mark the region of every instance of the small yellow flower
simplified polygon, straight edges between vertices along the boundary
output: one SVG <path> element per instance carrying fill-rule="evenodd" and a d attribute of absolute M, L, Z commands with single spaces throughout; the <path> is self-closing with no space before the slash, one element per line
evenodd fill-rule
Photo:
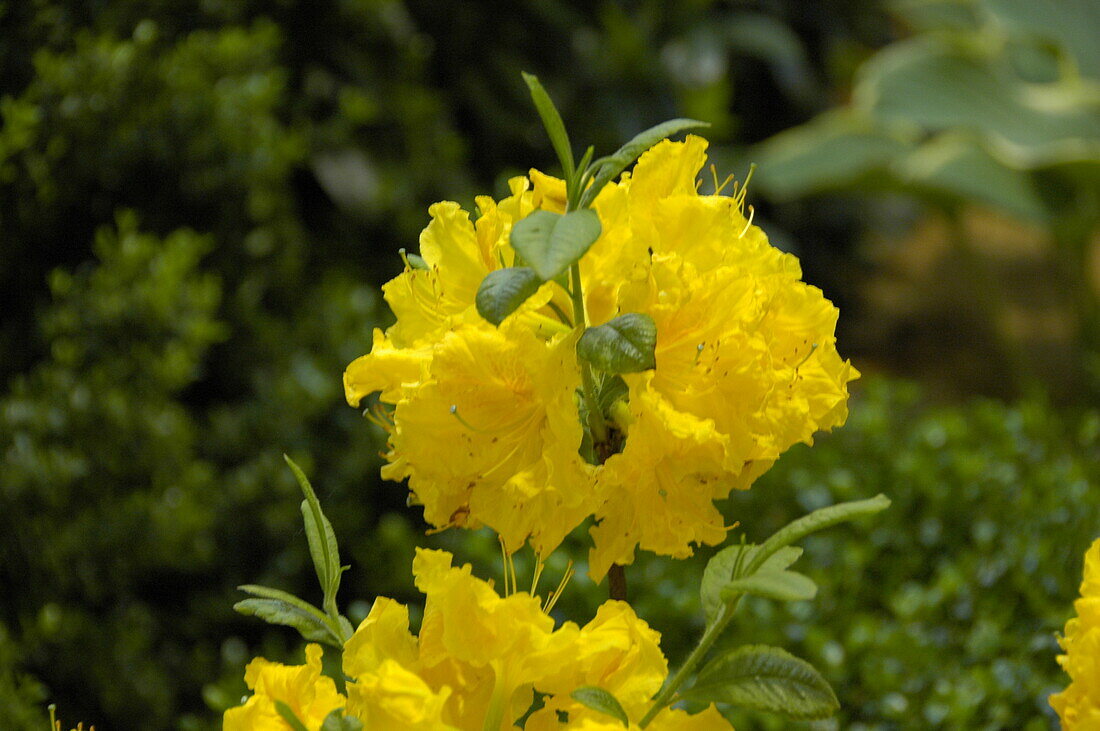
<path fill-rule="evenodd" d="M 349 711 L 371 727 L 481 729 L 487 716 L 497 717 L 505 729 L 531 705 L 533 688 L 558 669 L 556 664 L 579 630 L 571 623 L 556 631 L 553 620 L 542 611 L 540 600 L 524 592 L 502 597 L 486 582 L 471 575 L 470 566 L 453 567 L 450 553 L 418 549 L 413 566 L 417 586 L 428 596 L 419 637 L 410 634 L 407 609 L 391 600 L 380 598 L 345 647 L 345 673 L 356 680 L 348 685 Z"/>
<path fill-rule="evenodd" d="M 1065 690 L 1050 697 L 1050 703 L 1060 717 L 1063 729 L 1100 729 L 1100 539 L 1096 539 L 1085 554 L 1084 577 L 1080 589 L 1081 597 L 1073 603 L 1077 616 L 1067 621 L 1064 637 L 1059 640 L 1065 654 L 1058 657 L 1058 662 L 1071 678 L 1071 683 Z"/>
<path fill-rule="evenodd" d="M 346 705 L 346 698 L 338 693 L 332 679 L 321 675 L 322 648 L 315 643 L 306 647 L 306 664 L 301 666 L 289 666 L 259 658 L 253 660 L 246 668 L 245 681 L 254 694 L 241 706 L 225 711 L 223 728 L 227 731 L 289 731 L 291 727 L 276 710 L 276 702 L 284 702 L 309 731 L 316 731 L 331 712 Z"/>

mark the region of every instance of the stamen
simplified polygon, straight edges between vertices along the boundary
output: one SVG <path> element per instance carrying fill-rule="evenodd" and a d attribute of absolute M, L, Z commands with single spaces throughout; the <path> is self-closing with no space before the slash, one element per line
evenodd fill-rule
<path fill-rule="evenodd" d="M 452 404 L 449 410 L 450 414 L 454 416 L 461 424 L 472 431 L 479 433 L 488 433 L 488 430 L 477 428 L 464 419 L 458 412 L 457 404 Z"/>
<path fill-rule="evenodd" d="M 513 594 L 518 593 L 518 577 L 516 567 L 514 561 L 514 555 L 510 554 L 507 554 L 507 560 L 510 568 L 511 582 L 511 593 Z"/>
<path fill-rule="evenodd" d="M 742 238 L 748 231 L 751 228 L 755 212 L 754 206 L 748 205 L 749 215 L 746 224 L 740 234 L 738 238 Z"/>
<path fill-rule="evenodd" d="M 504 597 L 510 596 L 512 592 L 511 587 L 511 583 L 509 579 L 509 571 L 510 563 L 505 544 L 503 539 L 498 533 L 498 540 L 502 554 L 502 566 L 504 586 Z"/>
<path fill-rule="evenodd" d="M 814 342 L 816 343 L 812 343 L 809 351 L 806 355 L 795 367 L 796 373 L 800 367 L 807 362 L 814 353 L 818 347 L 818 343 Z"/>
<path fill-rule="evenodd" d="M 736 198 L 738 205 L 743 208 L 747 194 L 748 187 L 750 182 L 757 167 L 756 163 L 751 163 L 750 168 L 745 180 L 741 185 Z"/>
<path fill-rule="evenodd" d="M 543 608 L 543 613 L 549 614 L 562 594 L 566 586 L 574 574 L 574 566 L 571 559 L 567 565 L 565 572 L 558 586 L 547 599 L 546 603 Z"/>
<path fill-rule="evenodd" d="M 529 593 L 535 597 L 538 584 L 545 565 L 540 554 L 536 552 L 536 565 L 533 574 L 531 588 Z"/>

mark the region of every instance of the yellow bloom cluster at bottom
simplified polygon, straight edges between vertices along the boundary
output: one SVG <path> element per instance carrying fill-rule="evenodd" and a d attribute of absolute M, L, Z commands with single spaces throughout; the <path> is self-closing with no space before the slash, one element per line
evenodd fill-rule
<path fill-rule="evenodd" d="M 419 549 L 412 566 L 417 586 L 427 597 L 419 637 L 410 633 L 408 608 L 388 598 L 379 598 L 344 648 L 343 669 L 348 679 L 346 697 L 338 693 L 332 680 L 320 674 L 321 648 L 310 644 L 305 666 L 286 666 L 256 658 L 246 670 L 246 681 L 255 694 L 242 706 L 225 712 L 224 729 L 282 730 L 291 728 L 278 713 L 275 702 L 285 703 L 310 731 L 318 730 L 329 712 L 342 708 L 369 729 L 412 730 L 510 728 L 531 706 L 536 692 L 545 695 L 543 707 L 529 717 L 524 728 L 535 731 L 566 728 L 599 731 L 624 728 L 622 723 L 573 699 L 570 694 L 581 686 L 597 686 L 616 696 L 635 728 L 667 676 L 667 662 L 659 647 L 660 637 L 623 602 L 609 601 L 600 607 L 594 619 L 582 628 L 569 621 L 557 629 L 537 598 L 523 591 L 501 597 L 489 583 L 472 576 L 469 565 L 455 568 L 447 552 Z M 662 711 L 646 728 L 656 731 L 688 731 L 732 728 L 713 706 L 694 716 L 673 708 Z"/>
<path fill-rule="evenodd" d="M 1081 586 L 1081 597 L 1074 605 L 1077 615 L 1066 623 L 1065 635 L 1059 642 L 1066 653 L 1058 658 L 1059 663 L 1071 677 L 1071 683 L 1065 690 L 1050 697 L 1050 702 L 1060 717 L 1063 729 L 1100 730 L 1100 539 L 1096 539 L 1086 553 L 1083 580 Z"/>

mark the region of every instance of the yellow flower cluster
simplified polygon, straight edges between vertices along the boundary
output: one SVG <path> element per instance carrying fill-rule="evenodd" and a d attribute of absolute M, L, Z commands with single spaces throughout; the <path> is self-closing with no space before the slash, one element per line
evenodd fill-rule
<path fill-rule="evenodd" d="M 349 365 L 344 377 L 347 400 L 354 406 L 377 391 L 390 434 L 384 478 L 407 481 L 433 526 L 493 527 L 511 552 L 528 542 L 543 556 L 589 516 L 595 517 L 589 572 L 599 580 L 613 563 L 630 564 L 637 547 L 678 558 L 690 555 L 693 543 L 720 544 L 727 530 L 714 502 L 747 487 L 789 447 L 845 422 L 848 383 L 859 375 L 835 350 L 836 309 L 817 289 L 802 282 L 798 260 L 770 246 L 765 234 L 743 215 L 743 196 L 699 195 L 696 177 L 705 163 L 706 140 L 690 135 L 684 142 L 663 141 L 641 156 L 633 172 L 603 189 L 593 203 L 603 231 L 580 263 L 587 323 L 594 326 L 626 313 L 646 314 L 657 324 L 656 369 L 624 375 L 628 395 L 609 410 L 615 445 L 598 465 L 589 464 L 579 454 L 585 435 L 577 403 L 582 379 L 575 348 L 579 332 L 559 316 L 570 309 L 570 297 L 560 284 L 548 281 L 498 328 L 481 318 L 474 304 L 479 284 L 488 273 L 516 262 L 509 238 L 512 225 L 537 209 L 565 211 L 565 182 L 536 172 L 511 180 L 511 196 L 499 202 L 480 197 L 476 222 L 455 203 L 436 203 L 419 245 L 424 266 L 410 266 L 383 289 L 398 322 L 385 332 L 375 331 L 372 351 Z"/>
<path fill-rule="evenodd" d="M 1065 690 L 1050 697 L 1050 703 L 1060 717 L 1063 729 L 1100 729 L 1100 539 L 1096 539 L 1085 555 L 1084 577 L 1081 586 L 1081 597 L 1074 604 L 1077 616 L 1067 622 L 1064 636 L 1060 641 L 1065 654 L 1058 657 L 1059 663 L 1071 678 L 1071 683 Z"/>
<path fill-rule="evenodd" d="M 501 597 L 490 584 L 471 575 L 470 566 L 453 567 L 450 553 L 419 548 L 412 567 L 417 585 L 427 596 L 419 637 L 410 633 L 408 608 L 392 600 L 380 597 L 344 648 L 343 671 L 349 679 L 346 698 L 337 692 L 332 680 L 320 674 L 321 648 L 308 645 L 306 666 L 286 666 L 256 658 L 247 668 L 246 681 L 255 694 L 242 706 L 225 712 L 225 730 L 280 731 L 291 728 L 276 710 L 276 701 L 284 702 L 310 731 L 316 731 L 329 713 L 342 708 L 366 728 L 400 731 L 507 729 L 532 706 L 535 691 L 546 694 L 545 705 L 528 718 L 525 728 L 540 731 L 567 727 L 595 731 L 624 727 L 621 723 L 574 700 L 569 693 L 581 686 L 597 686 L 615 695 L 634 724 L 642 717 L 667 676 L 667 663 L 659 647 L 659 636 L 623 602 L 609 601 L 599 609 L 595 618 L 582 628 L 569 621 L 557 629 L 537 598 L 523 591 Z M 681 731 L 731 728 L 713 706 L 692 717 L 682 710 L 665 709 L 646 727 L 655 731 Z"/>

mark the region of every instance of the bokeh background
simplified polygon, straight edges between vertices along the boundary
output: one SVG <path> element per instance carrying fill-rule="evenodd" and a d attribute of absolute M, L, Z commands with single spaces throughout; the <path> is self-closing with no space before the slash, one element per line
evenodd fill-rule
<path fill-rule="evenodd" d="M 233 613 L 239 583 L 267 583 L 319 601 L 298 512 L 299 493 L 280 455 L 290 453 L 312 477 L 350 564 L 341 601 L 357 621 L 377 594 L 419 603 L 408 572 L 414 545 L 446 546 L 488 578 L 500 574 L 496 542 L 485 534 L 425 536 L 419 510 L 406 508 L 403 487 L 378 481 L 380 434 L 342 401 L 340 373 L 390 318 L 377 287 L 400 270 L 399 247 L 414 248 L 430 202 L 504 192 L 507 177 L 555 164 L 518 72 L 536 72 L 558 103 L 573 137 L 605 154 L 640 129 L 676 115 L 708 120 L 719 177 L 758 165 L 748 199 L 775 244 L 801 256 L 806 276 L 840 306 L 839 347 L 862 371 L 845 428 L 791 451 L 747 493 L 732 496 L 726 511 L 755 540 L 811 508 L 885 492 L 895 505 L 879 518 L 808 539 L 802 567 L 823 586 L 816 602 L 783 606 L 747 601 L 729 640 L 774 642 L 817 664 L 836 688 L 844 710 L 816 728 L 1048 728 L 1056 724 L 1045 697 L 1067 681 L 1055 664 L 1056 633 L 1072 611 L 1085 547 L 1100 531 L 1100 7 L 1092 0 L 866 0 L 437 2 L 433 0 L 6 0 L 0 7 L 0 728 L 42 728 L 46 703 L 102 729 L 211 729 L 244 692 L 243 666 L 254 655 L 300 659 L 298 636 Z M 644 556 L 628 571 L 637 610 L 660 631 L 673 664 L 702 628 L 695 591 L 708 548 L 684 565 Z M 583 621 L 606 594 L 579 575 L 556 611 Z M 736 715 L 737 728 L 791 728 L 782 719 Z M 547 576 L 560 575 L 566 555 L 554 556 Z M 583 555 L 583 533 L 564 554 Z"/>

